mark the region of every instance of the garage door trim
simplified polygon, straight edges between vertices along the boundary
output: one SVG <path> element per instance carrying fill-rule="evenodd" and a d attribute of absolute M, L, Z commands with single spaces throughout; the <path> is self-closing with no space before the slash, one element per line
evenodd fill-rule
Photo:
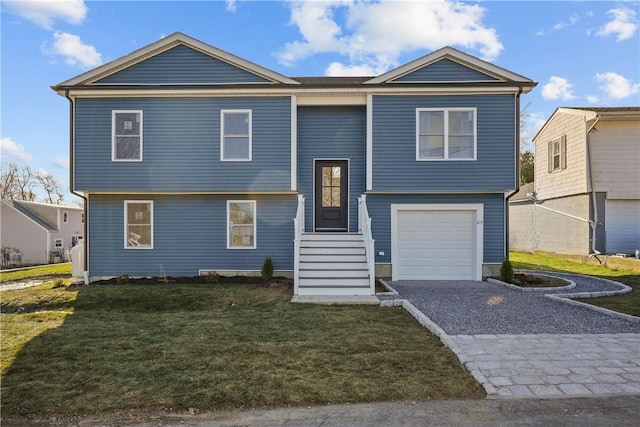
<path fill-rule="evenodd" d="M 482 281 L 483 249 L 483 238 L 484 204 L 391 204 L 391 250 L 392 280 L 396 280 L 398 269 L 398 215 L 399 211 L 471 211 L 475 212 L 476 224 L 475 229 L 476 233 L 475 240 L 475 246 L 476 250 L 475 257 L 475 281 Z"/>

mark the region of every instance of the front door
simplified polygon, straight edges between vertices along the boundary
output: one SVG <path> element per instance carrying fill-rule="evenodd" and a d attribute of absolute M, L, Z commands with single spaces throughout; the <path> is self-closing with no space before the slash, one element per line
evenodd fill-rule
<path fill-rule="evenodd" d="M 347 160 L 319 160 L 315 162 L 315 193 L 314 197 L 315 211 L 315 231 L 321 232 L 322 231 L 348 231 L 348 164 Z"/>

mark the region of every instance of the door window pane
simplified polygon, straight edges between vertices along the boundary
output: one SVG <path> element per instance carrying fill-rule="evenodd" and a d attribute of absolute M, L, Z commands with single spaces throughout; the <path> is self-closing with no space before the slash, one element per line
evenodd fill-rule
<path fill-rule="evenodd" d="M 341 193 L 341 167 L 322 167 L 322 207 L 340 207 L 341 203 L 340 197 Z"/>

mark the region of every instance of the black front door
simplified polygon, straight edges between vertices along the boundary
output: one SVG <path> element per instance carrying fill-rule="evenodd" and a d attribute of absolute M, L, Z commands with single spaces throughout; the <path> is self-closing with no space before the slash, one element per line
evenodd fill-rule
<path fill-rule="evenodd" d="M 315 164 L 315 231 L 348 231 L 348 162 L 345 160 L 318 160 Z"/>

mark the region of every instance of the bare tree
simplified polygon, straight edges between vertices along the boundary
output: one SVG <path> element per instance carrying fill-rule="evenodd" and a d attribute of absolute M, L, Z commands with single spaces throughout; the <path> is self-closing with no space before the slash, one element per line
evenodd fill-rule
<path fill-rule="evenodd" d="M 50 175 L 40 170 L 35 176 L 37 181 L 45 192 L 46 193 L 45 200 L 46 203 L 55 204 L 61 204 L 65 196 L 60 192 L 60 184 L 53 175 Z"/>
<path fill-rule="evenodd" d="M 59 182 L 52 176 L 43 171 L 35 172 L 27 165 L 21 165 L 13 161 L 7 162 L 2 161 L 0 169 L 0 192 L 3 199 L 31 201 L 36 201 L 37 196 L 36 189 L 43 189 L 45 193 L 44 201 L 53 204 L 61 204 L 64 198 L 64 196 L 61 191 Z"/>
<path fill-rule="evenodd" d="M 519 114 L 520 118 L 519 122 L 520 124 L 520 140 L 519 142 L 521 151 L 523 152 L 527 150 L 527 146 L 529 145 L 529 141 L 527 139 L 524 135 L 527 135 L 529 129 L 528 122 L 530 117 L 530 113 L 528 110 L 531 104 L 529 103 L 523 108 L 522 108 Z"/>

